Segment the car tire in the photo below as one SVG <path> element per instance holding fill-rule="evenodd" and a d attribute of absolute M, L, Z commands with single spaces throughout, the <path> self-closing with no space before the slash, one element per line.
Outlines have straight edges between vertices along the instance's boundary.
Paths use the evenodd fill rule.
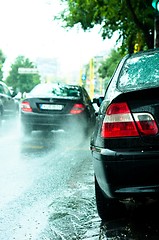
<path fill-rule="evenodd" d="M 113 199 L 105 197 L 95 177 L 95 192 L 96 202 L 97 210 L 98 214 L 102 221 L 106 222 L 109 221 L 116 219 L 122 218 L 126 216 L 126 208 L 125 204 L 121 202 L 117 199 Z"/>

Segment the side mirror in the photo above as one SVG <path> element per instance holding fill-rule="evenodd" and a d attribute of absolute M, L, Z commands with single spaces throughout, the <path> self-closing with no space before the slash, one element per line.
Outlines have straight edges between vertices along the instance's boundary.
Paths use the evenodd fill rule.
<path fill-rule="evenodd" d="M 14 91 L 13 92 L 12 90 L 11 95 L 13 98 L 15 97 L 17 93 Z"/>
<path fill-rule="evenodd" d="M 98 97 L 100 98 L 95 98 L 93 99 L 93 103 L 96 103 L 99 108 L 101 104 L 104 99 L 104 97 Z"/>
<path fill-rule="evenodd" d="M 16 93 L 13 95 L 12 96 L 14 99 L 19 100 L 23 97 L 22 96 L 21 92 L 17 92 L 19 93 Z"/>

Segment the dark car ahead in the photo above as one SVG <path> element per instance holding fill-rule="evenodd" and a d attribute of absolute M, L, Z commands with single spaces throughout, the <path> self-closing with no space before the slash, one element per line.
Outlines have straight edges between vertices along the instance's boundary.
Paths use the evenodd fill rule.
<path fill-rule="evenodd" d="M 104 98 L 100 106 L 95 128 L 91 141 L 91 150 L 93 159 L 95 182 L 96 203 L 99 216 L 104 220 L 108 220 L 119 214 L 119 216 L 128 200 L 136 201 L 157 198 L 159 197 L 159 49 L 156 49 L 125 56 L 119 64 L 106 89 Z"/>
<path fill-rule="evenodd" d="M 14 100 L 14 95 L 12 95 L 9 88 L 4 82 L 0 81 L 0 122 L 1 124 L 2 120 L 8 120 L 10 118 L 16 117 L 19 111 L 19 104 L 15 98 Z"/>
<path fill-rule="evenodd" d="M 90 134 L 92 130 L 95 123 L 95 111 L 90 98 L 86 90 L 81 86 L 72 85 L 57 83 L 41 83 L 36 86 L 33 89 L 21 103 L 21 122 L 24 133 L 30 133 L 31 131 L 40 130 L 49 131 L 62 129 L 67 132 L 71 133 L 86 134 L 84 135 Z"/>

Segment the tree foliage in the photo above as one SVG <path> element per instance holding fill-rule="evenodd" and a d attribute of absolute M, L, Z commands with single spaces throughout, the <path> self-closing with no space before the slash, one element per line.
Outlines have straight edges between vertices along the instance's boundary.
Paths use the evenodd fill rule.
<path fill-rule="evenodd" d="M 36 85 L 39 83 L 40 83 L 40 76 L 37 74 L 19 74 L 18 71 L 19 68 L 34 68 L 36 67 L 29 59 L 24 57 L 25 56 L 18 56 L 15 61 L 11 66 L 11 71 L 10 69 L 9 75 L 6 80 L 6 84 L 9 86 L 13 86 L 12 87 L 15 92 L 19 92 L 20 91 L 21 93 L 28 92 Z"/>
<path fill-rule="evenodd" d="M 149 48 L 153 48 L 154 44 L 154 10 L 152 6 L 152 0 L 122 0 L 120 1 L 114 0 L 62 0 L 60 1 L 67 3 L 67 7 L 60 13 L 60 15 L 55 17 L 55 19 L 63 19 L 64 27 L 71 28 L 77 24 L 80 24 L 83 30 L 88 30 L 99 24 L 101 27 L 101 34 L 104 40 L 107 36 L 107 38 L 111 38 L 114 32 L 119 31 L 119 39 L 122 40 L 122 50 L 130 53 L 133 52 L 134 46 L 137 42 L 140 46 L 140 49 Z"/>
<path fill-rule="evenodd" d="M 102 62 L 101 61 L 101 65 L 98 71 L 101 78 L 105 80 L 106 84 L 107 83 L 109 79 L 110 79 L 113 74 L 115 70 L 115 69 L 120 61 L 122 57 L 122 56 L 121 52 L 120 52 L 116 50 L 112 49 L 109 56 Z"/>

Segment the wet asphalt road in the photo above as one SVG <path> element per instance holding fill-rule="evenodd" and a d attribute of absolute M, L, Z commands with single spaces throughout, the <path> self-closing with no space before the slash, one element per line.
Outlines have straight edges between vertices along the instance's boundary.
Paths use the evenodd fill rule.
<path fill-rule="evenodd" d="M 0 151 L 1 155 L 0 160 L 1 165 L 0 172 L 0 240 L 42 240 L 47 239 L 51 240 L 70 239 L 99 239 L 100 220 L 97 215 L 95 206 L 94 195 L 94 189 L 92 173 L 93 173 L 88 141 L 83 142 L 83 144 L 79 144 L 75 140 L 69 141 L 68 137 L 63 132 L 51 133 L 33 132 L 31 137 L 22 137 L 18 126 L 8 125 L 4 124 L 0 140 Z"/>
<path fill-rule="evenodd" d="M 1 162 L 0 174 L 0 240 L 67 240 L 82 239 L 86 240 L 119 239 L 139 239 L 144 240 L 159 239 L 159 206 L 158 202 L 151 202 L 137 206 L 133 204 L 129 205 L 126 218 L 120 219 L 114 219 L 113 221 L 102 224 L 97 214 L 96 210 L 94 194 L 94 185 L 93 170 L 88 140 L 78 142 L 74 139 L 70 140 L 63 132 L 54 132 L 46 134 L 39 132 L 33 132 L 30 137 L 22 137 L 18 123 L 8 125 L 4 123 L 1 133 L 0 144 L 0 164 Z"/>

